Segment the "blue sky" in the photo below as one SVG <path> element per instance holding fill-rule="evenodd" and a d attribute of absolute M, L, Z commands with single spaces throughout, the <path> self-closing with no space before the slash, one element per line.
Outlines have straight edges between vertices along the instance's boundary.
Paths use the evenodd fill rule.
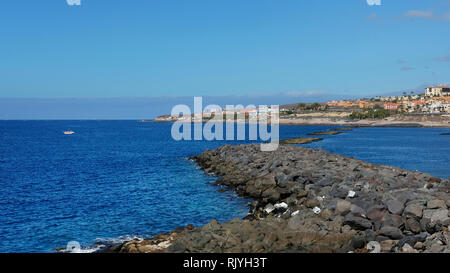
<path fill-rule="evenodd" d="M 4 0 L 0 7 L 0 98 L 83 98 L 208 96 L 265 96 L 272 101 L 276 98 L 303 100 L 307 98 L 375 95 L 418 88 L 428 84 L 450 83 L 450 0 L 381 0 L 382 6 L 369 6 L 365 0 L 269 0 L 162 0 L 158 1 L 144 0 L 81 0 L 81 6 L 68 6 L 65 0 Z"/>

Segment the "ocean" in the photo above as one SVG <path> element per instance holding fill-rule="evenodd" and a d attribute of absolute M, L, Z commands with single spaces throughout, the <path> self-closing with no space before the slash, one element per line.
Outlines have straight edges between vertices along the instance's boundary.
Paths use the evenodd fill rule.
<path fill-rule="evenodd" d="M 135 121 L 0 121 L 0 252 L 54 252 L 56 248 L 65 247 L 69 241 L 77 241 L 88 251 L 98 248 L 100 242 L 114 243 L 133 238 L 143 238 L 191 224 L 198 226 L 205 224 L 213 219 L 224 221 L 244 217 L 247 213 L 250 200 L 236 196 L 234 192 L 213 185 L 215 179 L 201 171 L 188 157 L 225 144 L 256 143 L 249 141 L 176 141 L 171 138 L 171 123 L 143 123 Z M 390 165 L 429 173 L 442 178 L 450 178 L 450 135 L 440 135 L 450 130 L 443 128 L 386 128 L 358 128 L 333 136 L 323 136 L 325 140 L 301 146 L 322 149 L 378 164 Z M 328 130 L 337 126 L 280 126 L 280 138 L 303 137 L 306 133 Z M 63 135 L 64 130 L 74 130 L 74 135 Z"/>

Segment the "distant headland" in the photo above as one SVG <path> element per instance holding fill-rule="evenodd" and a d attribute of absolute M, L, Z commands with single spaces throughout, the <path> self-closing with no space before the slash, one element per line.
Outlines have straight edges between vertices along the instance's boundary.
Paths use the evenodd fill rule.
<path fill-rule="evenodd" d="M 385 126 L 406 127 L 450 127 L 450 87 L 441 85 L 436 87 L 428 87 L 423 94 L 418 94 L 403 92 L 403 95 L 397 96 L 366 98 L 355 100 L 346 100 L 309 103 L 297 103 L 282 105 L 279 108 L 279 121 L 280 125 L 330 125 L 364 127 L 381 127 Z M 249 122 L 249 117 L 261 114 L 259 108 L 246 108 L 238 110 L 228 110 L 214 111 L 206 110 L 201 113 L 195 113 L 188 117 L 182 116 L 162 115 L 151 121 L 140 121 L 143 122 L 167 122 L 184 121 L 188 122 L 195 120 L 206 122 L 211 120 L 218 115 L 223 115 L 223 121 L 228 122 Z"/>

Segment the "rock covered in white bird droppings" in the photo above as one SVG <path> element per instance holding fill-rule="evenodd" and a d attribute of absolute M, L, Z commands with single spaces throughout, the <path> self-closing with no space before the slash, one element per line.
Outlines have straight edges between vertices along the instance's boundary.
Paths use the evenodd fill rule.
<path fill-rule="evenodd" d="M 291 215 L 292 216 L 298 215 L 300 211 L 298 210 L 294 211 Z"/>
<path fill-rule="evenodd" d="M 375 241 L 370 241 L 367 245 L 366 247 L 369 251 L 371 253 L 380 253 L 381 251 L 381 247 L 379 242 Z"/>
<path fill-rule="evenodd" d="M 264 213 L 265 212 L 269 214 L 276 209 L 275 208 L 271 203 L 270 205 L 270 203 L 266 205 L 264 209 Z"/>
<path fill-rule="evenodd" d="M 284 202 L 280 202 L 282 203 L 278 203 L 274 205 L 275 209 L 287 209 L 288 207 L 288 205 Z"/>

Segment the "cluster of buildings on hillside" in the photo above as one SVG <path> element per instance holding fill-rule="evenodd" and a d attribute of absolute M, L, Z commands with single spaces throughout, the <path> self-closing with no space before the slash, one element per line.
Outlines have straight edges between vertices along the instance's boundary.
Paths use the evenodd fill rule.
<path fill-rule="evenodd" d="M 442 85 L 427 87 L 424 94 L 415 94 L 411 91 L 408 95 L 405 91 L 402 96 L 379 97 L 366 99 L 331 101 L 324 103 L 307 104 L 303 103 L 286 105 L 280 107 L 280 112 L 286 114 L 294 113 L 305 110 L 314 111 L 344 111 L 351 112 L 360 109 L 383 109 L 409 113 L 450 113 L 450 87 Z M 232 114 L 245 114 L 251 117 L 264 113 L 268 114 L 273 110 L 269 107 L 265 108 L 251 108 L 226 110 L 226 108 L 218 111 L 213 109 L 206 109 L 202 114 L 204 118 L 212 117 L 212 113 L 232 116 Z"/>
<path fill-rule="evenodd" d="M 201 115 L 202 117 L 208 119 L 220 114 L 225 119 L 241 119 L 246 117 L 253 118 L 262 118 L 265 116 L 262 114 L 269 115 L 274 110 L 270 107 L 266 106 L 255 108 L 245 108 L 215 109 L 213 108 L 209 109 L 205 109 Z M 201 114 L 195 114 L 192 116 L 199 118 Z"/>
<path fill-rule="evenodd" d="M 288 115 L 295 114 L 306 111 L 329 111 L 331 112 L 338 111 L 350 112 L 367 109 L 380 109 L 391 110 L 406 113 L 420 113 L 429 114 L 450 113 L 450 87 L 442 85 L 427 87 L 424 94 L 415 94 L 412 91 L 408 96 L 406 92 L 401 96 L 380 97 L 356 100 L 349 100 L 331 101 L 323 103 L 299 103 L 280 106 L 279 110 L 281 115 Z M 250 118 L 255 117 L 267 117 L 261 114 L 269 114 L 275 110 L 268 107 L 254 108 L 252 107 L 231 109 L 225 108 L 206 107 L 203 112 L 184 116 L 171 116 L 169 115 L 157 117 L 157 121 L 194 120 L 210 119 L 216 116 L 220 115 L 226 120 L 246 117 Z"/>
<path fill-rule="evenodd" d="M 230 109 L 224 108 L 226 109 L 211 107 L 206 107 L 203 112 L 190 114 L 180 115 L 163 115 L 156 118 L 155 120 L 158 121 L 170 122 L 175 121 L 183 121 L 187 122 L 196 121 L 207 120 L 211 119 L 215 117 L 222 118 L 225 120 L 233 120 L 237 119 L 239 120 L 249 118 L 258 118 L 260 121 L 266 119 L 271 118 L 267 116 L 274 110 L 270 107 L 248 108 L 244 108 L 242 107 L 234 109 L 235 108 Z"/>
<path fill-rule="evenodd" d="M 351 100 L 331 101 L 326 103 L 329 109 L 365 109 L 376 108 L 390 110 L 395 110 L 400 112 L 417 113 L 450 113 L 450 87 L 442 85 L 438 86 L 434 86 L 426 88 L 425 93 L 418 95 L 413 95 L 412 91 L 410 96 L 405 93 L 401 96 L 378 97 L 373 99 Z"/>

